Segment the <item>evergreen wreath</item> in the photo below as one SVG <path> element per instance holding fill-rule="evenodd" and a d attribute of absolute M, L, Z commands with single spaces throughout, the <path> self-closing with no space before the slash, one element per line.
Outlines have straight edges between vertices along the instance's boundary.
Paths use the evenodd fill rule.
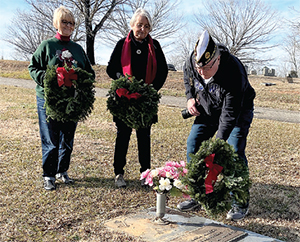
<path fill-rule="evenodd" d="M 112 81 L 110 90 L 108 91 L 107 108 L 111 114 L 121 120 L 129 127 L 136 129 L 149 127 L 154 121 L 158 111 L 158 105 L 161 95 L 153 88 L 152 84 L 149 85 L 143 82 L 143 80 L 138 81 L 134 76 L 131 77 L 127 75 Z"/>
<path fill-rule="evenodd" d="M 209 140 L 202 142 L 200 149 L 196 154 L 190 154 L 191 160 L 187 165 L 188 172 L 181 182 L 189 187 L 188 188 L 190 196 L 200 203 L 209 215 L 215 215 L 230 210 L 233 201 L 234 202 L 239 205 L 244 205 L 248 203 L 249 199 L 249 189 L 251 185 L 248 168 L 245 163 L 245 161 L 236 154 L 232 146 L 220 139 L 209 139 Z M 209 163 L 209 160 L 213 162 L 211 164 L 212 169 L 207 167 Z M 210 173 L 216 172 L 213 179 Z"/>
<path fill-rule="evenodd" d="M 68 121 L 76 122 L 85 120 L 93 110 L 93 104 L 95 100 L 94 80 L 93 75 L 82 69 L 78 67 L 73 69 L 77 75 L 77 80 L 73 80 L 70 87 L 64 86 L 66 85 L 59 86 L 56 71 L 59 65 L 55 65 L 51 67 L 48 66 L 46 72 L 44 80 L 45 106 L 46 109 L 47 119 L 51 118 L 51 119 L 63 122 L 70 122 Z M 65 65 L 64 69 L 68 71 L 73 70 Z"/>

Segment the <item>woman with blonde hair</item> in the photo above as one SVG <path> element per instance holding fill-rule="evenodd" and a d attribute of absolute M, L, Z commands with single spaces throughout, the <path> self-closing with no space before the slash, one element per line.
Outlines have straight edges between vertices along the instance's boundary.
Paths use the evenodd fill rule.
<path fill-rule="evenodd" d="M 71 121 L 63 122 L 52 119 L 46 115 L 45 105 L 44 79 L 47 68 L 56 65 L 59 67 L 67 66 L 79 67 L 96 77 L 89 60 L 81 46 L 70 39 L 75 27 L 75 18 L 71 11 L 63 6 L 61 6 L 54 11 L 53 20 L 53 25 L 57 30 L 56 36 L 42 42 L 33 55 L 29 67 L 29 71 L 32 78 L 36 83 L 37 106 L 41 139 L 42 147 L 42 162 L 44 185 L 45 190 L 56 190 L 55 180 L 59 179 L 66 184 L 70 184 L 75 181 L 69 177 L 67 172 L 69 168 L 75 132 L 77 123 Z"/>

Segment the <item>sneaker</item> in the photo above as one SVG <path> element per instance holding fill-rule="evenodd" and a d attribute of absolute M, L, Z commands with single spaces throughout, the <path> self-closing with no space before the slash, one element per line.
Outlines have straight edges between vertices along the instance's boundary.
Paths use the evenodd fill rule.
<path fill-rule="evenodd" d="M 181 211 L 190 211 L 195 209 L 201 205 L 196 201 L 193 199 L 189 200 L 188 200 L 181 203 L 177 205 L 177 208 Z"/>
<path fill-rule="evenodd" d="M 116 176 L 115 179 L 115 185 L 120 188 L 122 187 L 126 187 L 126 183 L 124 179 L 122 174 L 120 174 Z"/>
<path fill-rule="evenodd" d="M 68 184 L 73 184 L 74 182 L 74 180 L 69 177 L 67 173 L 68 172 L 65 172 L 61 173 L 57 173 L 56 175 L 56 179 L 58 179 L 62 181 L 63 183 Z"/>
<path fill-rule="evenodd" d="M 44 188 L 47 190 L 55 190 L 56 188 L 55 182 L 55 178 L 53 177 L 44 177 Z"/>
<path fill-rule="evenodd" d="M 242 208 L 237 205 L 232 205 L 232 207 L 227 214 L 227 215 L 226 219 L 231 220 L 235 220 L 233 221 L 243 219 L 247 214 L 248 216 L 249 211 L 249 207 L 248 206 L 244 208 Z"/>
<path fill-rule="evenodd" d="M 143 187 L 147 187 L 147 185 L 145 183 L 146 179 L 145 178 L 141 180 L 141 186 Z"/>

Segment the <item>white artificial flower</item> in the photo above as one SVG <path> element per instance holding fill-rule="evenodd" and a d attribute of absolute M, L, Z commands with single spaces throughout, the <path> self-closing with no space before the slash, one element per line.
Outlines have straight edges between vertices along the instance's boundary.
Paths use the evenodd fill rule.
<path fill-rule="evenodd" d="M 62 52 L 62 58 L 64 59 L 68 59 L 72 57 L 72 55 L 70 51 L 68 50 L 66 50 Z"/>
<path fill-rule="evenodd" d="M 174 186 L 181 190 L 183 190 L 185 186 L 184 186 L 180 180 L 174 180 Z"/>
<path fill-rule="evenodd" d="M 166 179 L 162 178 L 159 180 L 160 186 L 159 184 L 159 189 L 162 191 L 167 190 L 167 191 L 171 190 L 172 186 L 169 179 L 167 177 Z"/>
<path fill-rule="evenodd" d="M 172 178 L 172 176 L 170 172 L 166 172 L 166 177 L 168 178 Z"/>
<path fill-rule="evenodd" d="M 155 169 L 151 171 L 151 176 L 153 177 L 157 177 L 159 173 L 159 170 L 157 169 Z"/>

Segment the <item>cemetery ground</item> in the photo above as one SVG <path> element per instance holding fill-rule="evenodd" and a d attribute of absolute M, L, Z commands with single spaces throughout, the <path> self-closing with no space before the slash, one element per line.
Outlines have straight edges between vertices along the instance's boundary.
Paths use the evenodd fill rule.
<path fill-rule="evenodd" d="M 41 162 L 41 151 L 35 94 L 34 89 L 0 85 L 0 173 L 1 177 L 0 188 L 0 241 L 143 241 L 138 238 L 131 237 L 125 234 L 110 231 L 104 227 L 104 223 L 110 219 L 138 212 L 154 206 L 156 201 L 155 194 L 151 189 L 140 188 L 138 158 L 135 132 L 133 131 L 128 152 L 125 177 L 129 186 L 125 189 L 115 189 L 112 163 L 113 159 L 116 131 L 111 114 L 106 110 L 106 98 L 97 98 L 93 112 L 87 120 L 78 124 L 69 174 L 75 181 L 74 185 L 59 184 L 56 191 L 50 192 L 43 189 Z M 246 152 L 248 156 L 250 175 L 252 181 L 250 207 L 250 213 L 243 221 L 233 222 L 225 220 L 225 213 L 211 219 L 202 209 L 188 213 L 222 222 L 230 225 L 286 241 L 300 241 L 300 124 L 260 119 L 254 119 L 250 130 Z M 193 119 L 183 120 L 179 108 L 159 105 L 159 122 L 152 127 L 152 168 L 160 167 L 167 161 L 185 161 L 186 141 Z M 248 76 L 257 93 L 255 104 L 257 106 L 300 111 L 300 80 L 295 78 L 294 83 L 284 82 L 284 78 L 253 76 Z M 28 79 L 27 62 L 0 61 L 0 76 Z M 183 96 L 182 72 L 170 72 L 167 81 L 162 90 L 162 95 Z M 109 87 L 110 80 L 105 73 L 105 67 L 97 65 L 97 87 Z M 183 198 L 169 197 L 167 206 L 174 208 Z M 273 83 L 277 85 L 267 86 L 263 83 Z"/>

